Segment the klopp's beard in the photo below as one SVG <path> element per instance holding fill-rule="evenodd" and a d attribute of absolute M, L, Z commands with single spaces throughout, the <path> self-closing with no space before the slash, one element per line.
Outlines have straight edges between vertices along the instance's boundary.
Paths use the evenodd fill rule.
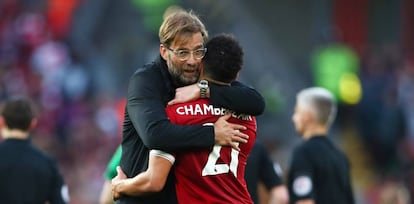
<path fill-rule="evenodd" d="M 200 75 L 200 73 L 199 66 L 190 66 L 186 64 L 182 65 L 179 65 L 175 64 L 171 59 L 167 61 L 168 69 L 168 70 L 174 81 L 178 83 L 178 85 L 183 86 L 184 86 L 196 83 L 197 82 Z M 184 71 L 194 71 L 194 75 L 190 76 L 188 76 L 184 75 Z"/>

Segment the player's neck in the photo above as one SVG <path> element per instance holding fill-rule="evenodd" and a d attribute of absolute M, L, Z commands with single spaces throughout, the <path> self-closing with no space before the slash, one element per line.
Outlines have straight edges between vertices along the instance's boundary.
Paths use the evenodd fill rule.
<path fill-rule="evenodd" d="M 2 137 L 5 139 L 13 138 L 14 139 L 27 139 L 29 134 L 28 132 L 14 129 L 12 130 L 11 130 L 7 128 L 3 128 L 1 131 Z"/>
<path fill-rule="evenodd" d="M 230 83 L 221 82 L 207 77 L 204 77 L 204 79 L 212 83 L 225 86 L 230 86 Z"/>
<path fill-rule="evenodd" d="M 327 135 L 328 129 L 327 127 L 318 125 L 313 125 L 315 126 L 308 127 L 304 133 L 303 136 L 304 139 L 307 140 L 315 136 L 322 136 Z"/>

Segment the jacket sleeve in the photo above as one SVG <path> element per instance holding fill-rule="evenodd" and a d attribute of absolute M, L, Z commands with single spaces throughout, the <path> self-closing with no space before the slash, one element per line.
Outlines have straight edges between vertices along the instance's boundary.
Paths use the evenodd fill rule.
<path fill-rule="evenodd" d="M 283 184 L 279 174 L 278 175 L 274 167 L 274 163 L 270 157 L 269 154 L 265 148 L 262 143 L 258 142 L 257 143 L 260 154 L 260 164 L 261 168 L 259 168 L 259 177 L 260 179 L 264 184 L 269 191 L 272 187 L 278 186 Z"/>
<path fill-rule="evenodd" d="M 249 114 L 255 116 L 262 114 L 264 112 L 265 104 L 264 99 L 261 94 L 254 89 L 245 85 L 238 81 L 234 81 L 230 86 L 221 86 L 213 84 L 210 85 L 210 104 L 222 107 L 241 113 Z"/>
<path fill-rule="evenodd" d="M 51 160 L 50 163 L 52 175 L 51 174 L 52 179 L 53 177 L 50 190 L 50 195 L 47 201 L 51 204 L 64 204 L 69 203 L 69 192 L 68 187 L 65 183 L 63 177 L 60 173 L 54 160 Z"/>
<path fill-rule="evenodd" d="M 166 151 L 173 151 L 184 148 L 195 147 L 208 147 L 214 145 L 214 127 L 202 126 L 176 125 L 171 123 L 167 117 L 165 111 L 165 105 L 163 102 L 163 93 L 166 93 L 164 81 L 159 77 L 152 75 L 137 73 L 131 78 L 128 90 L 128 94 L 127 111 L 130 119 L 135 129 L 146 147 L 150 149 L 158 149 Z"/>

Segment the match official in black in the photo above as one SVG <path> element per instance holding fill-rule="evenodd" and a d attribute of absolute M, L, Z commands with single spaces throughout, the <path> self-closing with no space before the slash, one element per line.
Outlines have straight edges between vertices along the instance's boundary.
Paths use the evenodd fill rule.
<path fill-rule="evenodd" d="M 247 164 L 245 170 L 245 178 L 248 190 L 252 199 L 255 204 L 264 203 L 263 199 L 264 196 L 261 197 L 258 189 L 259 183 L 263 183 L 268 193 L 268 204 L 287 204 L 289 199 L 288 194 L 287 188 L 284 184 L 281 177 L 278 173 L 275 168 L 275 164 L 272 160 L 268 152 L 263 144 L 260 140 L 256 139 L 256 140 L 247 161 Z"/>
<path fill-rule="evenodd" d="M 0 144 L 0 203 L 21 204 L 38 204 L 42 203 L 57 204 L 68 203 L 68 191 L 54 161 L 42 152 L 31 143 L 29 135 L 29 131 L 35 127 L 36 121 L 30 102 L 24 99 L 13 99 L 5 102 L 1 114 L 0 120 L 1 134 L 4 140 Z"/>
<path fill-rule="evenodd" d="M 346 155 L 342 152 L 328 139 L 327 135 L 330 127 L 335 117 L 337 108 L 333 95 L 327 90 L 323 88 L 314 87 L 302 90 L 297 94 L 295 111 L 292 118 L 296 130 L 302 137 L 305 141 L 294 149 L 293 155 L 289 170 L 288 181 L 288 187 L 291 203 L 300 204 L 354 204 L 354 199 L 351 185 L 350 172 L 350 165 Z"/>

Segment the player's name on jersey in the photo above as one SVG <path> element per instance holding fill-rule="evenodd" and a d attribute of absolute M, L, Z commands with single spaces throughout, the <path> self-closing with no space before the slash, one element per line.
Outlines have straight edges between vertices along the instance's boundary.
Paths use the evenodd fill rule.
<path fill-rule="evenodd" d="M 188 105 L 178 106 L 176 109 L 176 113 L 179 115 L 224 115 L 228 113 L 232 113 L 232 117 L 242 120 L 246 120 L 251 121 L 252 119 L 253 118 L 249 115 L 245 114 L 240 114 L 236 113 L 233 111 L 223 108 L 218 108 L 211 106 L 213 105 L 201 104 L 192 104 Z"/>

